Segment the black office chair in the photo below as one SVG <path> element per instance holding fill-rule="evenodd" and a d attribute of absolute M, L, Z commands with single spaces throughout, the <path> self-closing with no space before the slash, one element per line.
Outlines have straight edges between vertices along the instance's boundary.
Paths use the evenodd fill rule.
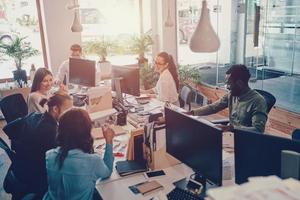
<path fill-rule="evenodd" d="M 292 133 L 292 139 L 295 140 L 299 140 L 300 142 L 300 129 L 295 129 Z"/>
<path fill-rule="evenodd" d="M 267 112 L 268 114 L 276 102 L 276 98 L 270 93 L 266 91 L 257 89 L 255 89 L 259 94 L 263 96 L 266 102 L 267 106 Z"/>
<path fill-rule="evenodd" d="M 183 86 L 180 92 L 180 96 L 179 98 L 180 102 L 180 106 L 181 108 L 185 108 L 187 104 L 188 108 L 188 112 L 189 111 L 191 110 L 191 106 L 192 94 L 193 93 L 192 89 L 188 86 L 184 85 L 186 86 Z"/>
<path fill-rule="evenodd" d="M 28 113 L 28 107 L 26 102 L 22 94 L 18 93 L 16 94 L 10 95 L 3 98 L 0 102 L 0 107 L 3 114 L 7 123 L 8 123 L 18 118 L 26 116 Z"/>

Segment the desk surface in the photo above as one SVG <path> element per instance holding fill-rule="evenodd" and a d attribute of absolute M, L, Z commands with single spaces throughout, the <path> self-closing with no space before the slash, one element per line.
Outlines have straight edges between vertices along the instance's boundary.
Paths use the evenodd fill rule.
<path fill-rule="evenodd" d="M 97 182 L 96 188 L 97 188 L 104 200 L 108 199 L 111 200 L 117 200 L 121 199 L 123 200 L 146 199 L 148 200 L 154 197 L 158 196 L 159 193 L 168 194 L 174 187 L 173 182 L 177 181 L 183 178 L 189 177 L 193 173 L 192 169 L 185 165 L 181 163 L 164 169 L 166 175 L 158 177 L 154 177 L 148 180 L 157 180 L 165 188 L 162 190 L 154 192 L 145 196 L 141 194 L 133 194 L 128 187 L 147 180 L 142 173 L 132 175 L 125 177 L 120 177 L 114 168 L 113 172 L 110 178 L 102 181 Z M 146 111 L 154 108 L 161 110 L 165 104 L 156 100 L 151 100 L 150 104 L 146 104 L 144 110 Z M 115 138 L 123 144 L 127 142 L 129 138 L 129 134 L 126 134 Z M 234 155 L 226 154 L 226 152 L 223 156 L 223 160 L 226 159 L 232 160 Z M 223 181 L 223 185 L 233 185 L 233 180 L 227 180 Z M 123 127 L 129 132 L 134 128 L 134 127 L 129 124 Z M 205 119 L 213 119 L 220 118 L 220 116 L 210 116 Z M 115 161 L 122 160 L 126 159 L 124 158 L 116 158 Z M 98 140 L 94 142 L 99 142 Z M 233 171 L 230 172 L 233 174 Z"/>

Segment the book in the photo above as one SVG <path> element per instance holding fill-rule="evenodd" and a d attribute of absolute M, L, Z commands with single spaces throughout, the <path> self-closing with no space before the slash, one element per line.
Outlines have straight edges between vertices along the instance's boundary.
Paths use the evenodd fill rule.
<path fill-rule="evenodd" d="M 146 165 L 146 162 L 140 162 L 132 160 L 126 161 L 120 161 L 116 162 L 116 169 L 120 176 L 124 176 L 136 173 L 143 172 L 147 171 L 148 169 Z"/>
<path fill-rule="evenodd" d="M 140 193 L 144 195 L 159 189 L 163 189 L 163 186 L 159 183 L 157 181 L 153 180 L 153 181 L 146 182 L 142 184 L 137 186 L 137 190 L 138 189 Z"/>

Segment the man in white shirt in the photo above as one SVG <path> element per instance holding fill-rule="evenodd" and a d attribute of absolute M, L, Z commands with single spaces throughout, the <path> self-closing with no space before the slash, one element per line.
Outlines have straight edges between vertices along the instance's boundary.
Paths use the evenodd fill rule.
<path fill-rule="evenodd" d="M 59 66 L 57 77 L 56 80 L 56 84 L 58 85 L 65 84 L 63 85 L 68 85 L 69 81 L 69 60 L 70 59 L 66 60 Z M 70 48 L 71 54 L 70 52 L 70 57 L 73 58 L 81 58 L 82 54 L 82 50 L 81 46 L 77 44 L 73 44 Z"/>

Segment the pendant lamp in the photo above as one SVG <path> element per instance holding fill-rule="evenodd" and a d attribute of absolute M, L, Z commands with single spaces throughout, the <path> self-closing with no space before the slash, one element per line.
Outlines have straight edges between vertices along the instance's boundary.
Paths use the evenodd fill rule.
<path fill-rule="evenodd" d="M 167 18 L 165 22 L 165 27 L 170 27 L 174 26 L 174 24 L 171 17 L 170 6 L 170 0 L 168 0 L 168 11 Z"/>
<path fill-rule="evenodd" d="M 79 8 L 78 0 L 73 0 L 73 4 L 67 5 L 66 8 L 70 10 L 74 10 L 74 17 L 73 22 L 71 27 L 71 31 L 74 32 L 81 32 L 83 28 L 82 27 L 81 22 L 80 24 Z"/>
<path fill-rule="evenodd" d="M 79 9 L 75 9 L 74 18 L 73 23 L 71 27 L 72 32 L 81 32 L 83 28 L 82 27 L 81 22 L 80 24 Z"/>
<path fill-rule="evenodd" d="M 202 2 L 202 7 L 200 19 L 197 26 L 195 31 L 192 36 L 189 44 L 191 51 L 196 52 L 204 52 L 208 53 L 211 52 L 215 52 L 219 49 L 220 45 L 220 41 L 210 22 L 209 10 L 207 7 L 207 2 L 208 1 L 204 0 Z"/>

